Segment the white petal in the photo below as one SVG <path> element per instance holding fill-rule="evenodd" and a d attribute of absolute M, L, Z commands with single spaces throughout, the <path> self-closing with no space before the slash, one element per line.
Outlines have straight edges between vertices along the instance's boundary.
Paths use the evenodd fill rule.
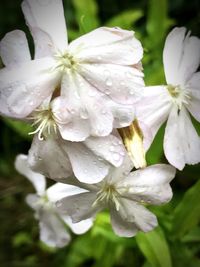
<path fill-rule="evenodd" d="M 198 72 L 194 74 L 187 84 L 187 86 L 189 89 L 190 97 L 189 101 L 189 105 L 186 106 L 187 108 L 195 118 L 197 120 L 200 122 L 200 72 Z"/>
<path fill-rule="evenodd" d="M 143 202 L 158 205 L 169 202 L 172 197 L 172 192 L 171 188 L 169 184 L 175 176 L 175 168 L 169 165 L 161 164 L 150 166 L 141 170 L 131 172 L 128 176 L 124 178 L 119 181 L 118 185 L 121 195 L 127 198 L 132 199 L 138 202 Z"/>
<path fill-rule="evenodd" d="M 166 40 L 163 55 L 164 66 L 166 79 L 168 84 L 177 85 L 184 85 L 191 76 L 197 69 L 199 65 L 200 61 L 200 40 L 195 37 L 190 37 L 188 33 L 186 36 L 186 28 L 182 27 L 183 28 L 176 28 L 171 31 L 168 36 Z"/>
<path fill-rule="evenodd" d="M 139 230 L 146 232 L 150 231 L 157 226 L 158 223 L 157 220 L 156 216 L 143 206 L 133 201 L 123 198 L 120 199 L 120 204 L 119 213 L 122 219 L 127 222 L 134 223 L 135 227 Z"/>
<path fill-rule="evenodd" d="M 147 151 L 153 141 L 156 134 L 159 129 L 164 122 L 166 121 L 170 111 L 171 106 L 171 102 L 169 94 L 165 86 L 153 86 L 151 87 L 146 87 L 144 90 L 144 95 L 141 100 L 141 101 L 137 103 L 136 110 L 136 116 L 142 127 L 142 125 L 146 126 L 141 128 L 145 129 L 151 133 L 144 134 L 144 138 L 147 137 L 150 139 L 146 140 L 145 139 L 146 145 L 146 149 Z"/>
<path fill-rule="evenodd" d="M 72 165 L 73 171 L 78 180 L 85 183 L 92 184 L 100 182 L 107 174 L 109 169 L 109 164 L 104 161 L 101 157 L 99 157 L 92 152 L 85 144 L 81 142 L 77 143 L 67 142 L 67 145 L 63 148 L 68 155 L 69 158 Z"/>
<path fill-rule="evenodd" d="M 29 153 L 28 160 L 29 164 L 33 170 L 43 174 L 47 177 L 48 177 L 57 181 L 63 182 L 67 182 L 66 178 L 72 175 L 73 172 L 67 155 L 63 150 L 62 148 L 63 144 L 60 145 L 58 140 L 51 138 L 50 138 L 46 140 L 40 141 L 37 136 L 35 136 L 30 151 L 29 149 Z"/>
<path fill-rule="evenodd" d="M 72 221 L 70 217 L 68 216 L 63 216 L 65 215 L 61 216 L 63 220 L 71 229 L 74 233 L 78 235 L 82 234 L 86 232 L 92 227 L 93 223 L 92 219 L 89 219 L 83 220 L 77 223 L 72 223 Z"/>
<path fill-rule="evenodd" d="M 90 83 L 105 95 L 109 96 L 112 99 L 118 103 L 125 104 L 133 104 L 141 98 L 142 93 L 144 85 L 143 76 L 142 72 L 137 69 L 133 67 L 116 65 L 112 64 L 80 64 L 78 70 L 81 75 Z"/>
<path fill-rule="evenodd" d="M 53 111 L 54 118 L 60 131 L 62 138 L 69 141 L 84 141 L 90 134 L 90 124 L 88 120 L 84 120 L 79 116 L 79 112 L 74 110 L 77 108 L 76 103 L 73 110 L 73 98 L 68 97 L 56 97 L 51 103 L 52 113 Z"/>
<path fill-rule="evenodd" d="M 125 65 L 133 65 L 139 62 L 142 58 L 143 54 L 143 50 L 141 44 L 134 36 L 134 32 L 130 31 L 126 31 L 119 28 L 110 28 L 102 27 L 82 36 L 74 41 L 69 45 L 69 49 L 72 53 L 76 53 L 76 55 L 80 61 L 84 62 L 85 61 L 91 63 L 109 63 Z"/>
<path fill-rule="evenodd" d="M 121 128 L 129 126 L 133 121 L 135 117 L 135 106 L 131 105 L 125 105 L 119 104 L 111 100 L 108 103 L 108 105 L 112 112 L 114 119 L 113 127 L 116 128 Z"/>
<path fill-rule="evenodd" d="M 1 40 L 0 45 L 0 55 L 5 66 L 7 66 L 25 62 L 31 60 L 31 57 L 28 44 L 25 33 L 24 32 L 19 30 L 15 30 L 6 34 L 4 38 Z"/>
<path fill-rule="evenodd" d="M 39 221 L 40 231 L 40 240 L 50 247 L 56 247 L 60 248 L 66 246 L 70 241 L 70 236 L 64 226 L 61 220 L 56 216 L 54 212 L 51 213 L 47 211 L 44 211 L 39 217 L 40 223 Z"/>
<path fill-rule="evenodd" d="M 116 167 L 119 167 L 122 163 L 123 162 L 126 151 L 120 139 L 112 135 L 108 135 L 110 136 L 98 138 L 96 137 L 91 137 L 87 139 L 84 143 L 90 150 L 98 156 L 107 161 Z"/>
<path fill-rule="evenodd" d="M 64 198 L 57 202 L 57 208 L 59 212 L 59 213 L 68 215 L 72 218 L 72 222 L 75 223 L 79 222 L 86 219 L 94 217 L 98 211 L 100 211 L 102 208 L 98 206 L 92 206 L 95 201 L 97 196 L 96 197 L 96 192 L 89 192 L 87 193 L 83 193 Z"/>
<path fill-rule="evenodd" d="M 37 46 L 40 40 L 43 42 L 48 39 L 39 37 L 38 39 L 36 34 L 41 34 L 40 30 L 48 35 L 52 42 L 46 44 L 46 47 L 53 45 L 55 49 L 57 49 L 61 51 L 65 51 L 67 44 L 67 32 L 64 15 L 62 0 L 51 1 L 47 0 L 25 0 L 22 4 L 22 8 L 28 25 L 33 33 L 33 37 L 37 37 Z M 33 32 L 36 29 L 38 29 L 38 32 Z"/>
<path fill-rule="evenodd" d="M 83 127 L 85 133 L 90 134 L 96 136 L 104 136 L 108 135 L 112 131 L 113 125 L 113 117 L 111 112 L 109 108 L 104 104 L 107 100 L 103 98 L 101 94 L 96 90 L 97 89 L 79 75 L 74 73 L 68 72 L 68 75 L 65 76 L 62 82 L 62 89 L 61 93 L 65 98 L 67 107 L 73 116 L 79 116 L 74 120 L 77 120 L 77 124 L 79 124 L 80 130 L 80 135 Z M 83 139 L 78 141 L 84 140 Z"/>
<path fill-rule="evenodd" d="M 32 183 L 35 188 L 36 192 L 40 195 L 44 194 L 46 186 L 46 181 L 44 176 L 36 172 L 33 172 L 30 168 L 28 164 L 28 159 L 26 155 L 18 155 L 16 158 L 15 163 L 15 167 L 19 173 L 23 175 Z"/>
<path fill-rule="evenodd" d="M 116 235 L 120 236 L 121 237 L 131 237 L 135 236 L 138 230 L 138 229 L 134 223 L 133 222 L 129 222 L 125 221 L 115 209 L 111 209 L 110 212 L 111 217 L 111 221 L 112 227 Z"/>
<path fill-rule="evenodd" d="M 5 68 L 0 71 L 0 111 L 3 115 L 18 118 L 23 118 L 30 114 L 33 110 L 39 106 L 48 96 L 50 96 L 57 85 L 60 77 L 56 74 L 54 74 L 49 71 L 54 61 L 49 58 L 45 58 L 43 59 L 26 62 L 14 69 L 10 68 Z"/>
<path fill-rule="evenodd" d="M 87 192 L 85 189 L 80 188 L 76 186 L 61 183 L 57 183 L 47 189 L 46 192 L 49 200 L 53 203 L 54 203 L 59 200 L 65 197 L 78 194 L 80 193 Z"/>
<path fill-rule="evenodd" d="M 180 170 L 184 168 L 185 164 L 195 164 L 200 162 L 200 139 L 192 123 L 188 113 L 183 106 L 179 113 L 176 107 L 171 112 L 167 124 L 165 132 L 164 141 L 164 150 L 167 160 L 174 166 Z"/>
<path fill-rule="evenodd" d="M 27 198 L 25 199 L 27 204 L 34 210 L 37 211 L 38 209 L 38 204 L 41 198 L 36 194 L 29 194 L 25 197 Z"/>

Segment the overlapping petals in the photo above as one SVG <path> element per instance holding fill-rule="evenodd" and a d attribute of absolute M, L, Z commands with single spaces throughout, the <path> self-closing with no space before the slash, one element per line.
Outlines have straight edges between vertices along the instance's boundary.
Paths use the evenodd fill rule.
<path fill-rule="evenodd" d="M 64 214 L 67 213 L 72 217 L 73 222 L 78 222 L 92 217 L 96 215 L 96 213 L 106 208 L 110 210 L 113 229 L 117 235 L 129 237 L 134 236 L 138 230 L 147 232 L 153 229 L 157 224 L 156 216 L 146 209 L 142 204 L 150 204 L 159 205 L 170 201 L 172 194 L 171 188 L 169 184 L 175 175 L 175 168 L 168 165 L 157 165 L 148 167 L 145 169 L 130 173 L 132 165 L 128 157 L 120 169 L 111 169 L 105 180 L 91 187 L 87 186 L 87 189 L 84 184 L 78 186 L 88 191 L 82 192 L 69 197 L 65 197 L 57 202 L 57 207 L 60 212 Z"/>

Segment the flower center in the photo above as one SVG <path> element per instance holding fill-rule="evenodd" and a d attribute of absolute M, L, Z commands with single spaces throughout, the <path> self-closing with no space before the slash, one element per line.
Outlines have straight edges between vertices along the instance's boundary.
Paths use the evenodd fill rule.
<path fill-rule="evenodd" d="M 179 85 L 175 86 L 171 85 L 168 85 L 167 88 L 170 95 L 174 103 L 178 106 L 179 110 L 181 109 L 183 104 L 187 105 L 190 103 L 188 102 L 191 98 L 189 94 L 189 91 L 185 88 L 180 87 Z"/>
<path fill-rule="evenodd" d="M 73 55 L 71 55 L 67 52 L 63 53 L 58 53 L 53 57 L 55 58 L 57 63 L 55 67 L 54 66 L 53 70 L 58 70 L 62 72 L 63 72 L 69 69 L 74 70 L 75 70 L 77 62 L 76 61 Z"/>
<path fill-rule="evenodd" d="M 103 203 L 108 204 L 109 202 L 113 202 L 115 206 L 117 211 L 119 210 L 120 204 L 118 199 L 120 195 L 120 193 L 118 192 L 113 184 L 104 184 L 102 188 L 98 191 L 97 196 L 97 198 L 93 204 L 93 206 L 95 206 L 99 204 L 99 203 Z"/>
<path fill-rule="evenodd" d="M 37 134 L 38 132 L 38 136 L 39 140 L 44 140 L 44 136 L 53 134 L 57 134 L 57 125 L 52 111 L 50 107 L 46 108 L 46 109 L 44 108 L 36 109 L 34 112 L 32 117 L 30 118 L 34 120 L 32 126 L 37 126 L 36 130 L 32 132 L 29 133 L 29 135 Z"/>

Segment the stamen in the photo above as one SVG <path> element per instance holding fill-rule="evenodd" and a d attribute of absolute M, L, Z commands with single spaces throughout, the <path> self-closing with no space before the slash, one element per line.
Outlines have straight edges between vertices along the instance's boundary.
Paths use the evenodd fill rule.
<path fill-rule="evenodd" d="M 102 188 L 97 194 L 97 198 L 92 205 L 93 207 L 96 206 L 101 202 L 109 203 L 110 201 L 114 203 L 115 206 L 117 211 L 119 211 L 120 203 L 118 199 L 118 198 L 120 195 L 120 194 L 112 184 L 105 184 Z"/>
<path fill-rule="evenodd" d="M 32 126 L 34 126 L 38 125 L 37 129 L 34 131 L 29 133 L 29 135 L 39 134 L 38 135 L 38 139 L 42 141 L 43 140 L 45 135 L 57 134 L 57 125 L 52 112 L 51 108 L 48 107 L 47 109 L 41 108 L 42 109 L 37 109 L 30 118 L 34 119 L 34 121 L 32 124 Z"/>
<path fill-rule="evenodd" d="M 168 85 L 167 88 L 169 93 L 172 98 L 172 100 L 178 107 L 180 111 L 181 109 L 183 104 L 186 105 L 188 105 L 191 98 L 190 93 L 189 95 L 189 90 L 186 89 L 188 88 L 183 88 L 178 85 L 179 86 Z"/>

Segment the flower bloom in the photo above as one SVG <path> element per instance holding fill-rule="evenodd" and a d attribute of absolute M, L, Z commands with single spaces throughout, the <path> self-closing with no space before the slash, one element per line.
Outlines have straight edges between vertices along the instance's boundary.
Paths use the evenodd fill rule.
<path fill-rule="evenodd" d="M 144 169 L 131 172 L 133 165 L 129 158 L 126 158 L 123 165 L 119 168 L 112 168 L 112 169 L 103 181 L 94 185 L 78 184 L 79 188 L 85 189 L 85 191 L 71 196 L 65 197 L 58 201 L 56 205 L 60 213 L 65 214 L 69 214 L 72 218 L 72 222 L 78 222 L 94 216 L 100 211 L 104 209 L 109 209 L 111 217 L 111 221 L 114 232 L 118 235 L 128 237 L 134 236 L 137 232 L 139 230 L 147 232 L 153 229 L 157 224 L 156 216 L 143 206 L 146 204 L 160 205 L 169 201 L 173 195 L 169 184 L 175 175 L 175 168 L 169 165 L 156 165 L 148 167 Z"/>
<path fill-rule="evenodd" d="M 200 72 L 197 72 L 200 61 L 200 40 L 196 37 L 190 36 L 190 32 L 186 35 L 186 28 L 176 28 L 170 32 L 166 40 L 163 55 L 164 68 L 167 84 L 166 86 L 151 86 L 144 89 L 144 96 L 137 106 L 137 117 L 149 130 L 146 140 L 144 140 L 147 149 L 148 149 L 161 125 L 167 120 L 164 138 L 164 153 L 169 162 L 177 168 L 181 170 L 184 168 L 185 164 L 195 164 L 200 162 L 200 139 L 191 121 L 189 113 L 198 121 L 200 122 Z"/>
<path fill-rule="evenodd" d="M 31 169 L 59 182 L 68 183 L 70 177 L 74 174 L 79 181 L 91 184 L 99 182 L 107 175 L 111 166 L 119 167 L 123 162 L 126 152 L 121 140 L 114 135 L 110 135 L 105 137 L 92 137 L 88 138 L 83 142 L 72 142 L 66 141 L 61 138 L 48 138 L 44 140 L 39 140 L 36 135 L 33 141 L 30 151 L 29 150 L 28 162 Z"/>
<path fill-rule="evenodd" d="M 35 120 L 36 130 L 42 138 L 42 132 L 49 132 L 58 127 L 63 138 L 70 141 L 83 141 L 89 136 L 108 136 L 112 131 L 113 127 L 124 127 L 130 125 L 134 117 L 134 109 L 132 104 L 136 102 L 140 96 L 143 85 L 143 74 L 140 67 L 143 51 L 141 44 L 134 36 L 133 32 L 115 28 L 99 28 L 87 34 L 68 44 L 66 27 L 64 17 L 63 5 L 61 0 L 47 2 L 32 0 L 26 0 L 21 4 L 27 22 L 35 42 L 35 57 L 32 61 L 24 32 L 14 31 L 7 34 L 1 42 L 0 47 L 0 54 L 6 67 L 0 71 L 0 113 L 7 116 L 22 119 L 28 116 Z M 41 107 L 45 101 L 46 108 Z M 57 97 L 59 98 L 51 103 Z"/>
<path fill-rule="evenodd" d="M 18 155 L 16 159 L 15 165 L 17 170 L 29 180 L 33 185 L 36 191 L 36 194 L 29 194 L 26 199 L 27 204 L 35 211 L 35 218 L 39 221 L 40 235 L 40 240 L 46 244 L 51 247 L 62 247 L 66 245 L 70 242 L 70 236 L 66 228 L 67 224 L 75 234 L 82 234 L 89 230 L 92 225 L 92 220 L 88 219 L 77 224 L 73 224 L 69 216 L 60 214 L 56 208 L 55 203 L 58 200 L 63 197 L 69 196 L 81 192 L 80 189 L 77 192 L 77 188 L 74 186 L 57 183 L 47 189 L 46 188 L 46 181 L 44 176 L 38 173 L 33 172 L 29 167 L 27 163 L 27 156 L 23 155 Z"/>

